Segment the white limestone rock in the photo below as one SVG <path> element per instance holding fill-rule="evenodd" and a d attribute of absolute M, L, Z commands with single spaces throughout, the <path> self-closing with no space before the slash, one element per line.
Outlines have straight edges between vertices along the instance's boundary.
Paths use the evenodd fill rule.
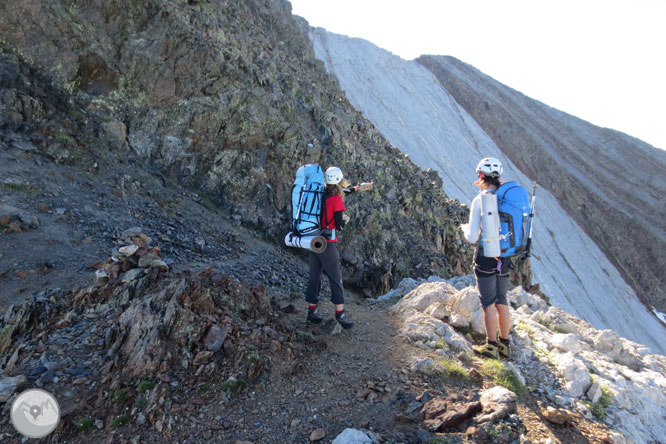
<path fill-rule="evenodd" d="M 550 336 L 550 344 L 564 352 L 571 352 L 575 354 L 579 353 L 582 348 L 578 336 L 570 333 L 565 334 L 563 333 L 558 333 Z"/>
<path fill-rule="evenodd" d="M 557 368 L 565 380 L 566 382 L 565 388 L 568 395 L 574 398 L 579 398 L 588 390 L 591 384 L 590 375 L 588 370 L 583 361 L 578 358 L 572 352 L 568 352 L 563 355 L 559 356 Z"/>
<path fill-rule="evenodd" d="M 479 298 L 479 293 L 477 289 L 473 287 L 469 287 L 458 292 L 454 299 L 451 309 L 452 314 L 453 312 L 465 317 L 470 318 L 475 311 L 481 308 L 481 304 Z"/>

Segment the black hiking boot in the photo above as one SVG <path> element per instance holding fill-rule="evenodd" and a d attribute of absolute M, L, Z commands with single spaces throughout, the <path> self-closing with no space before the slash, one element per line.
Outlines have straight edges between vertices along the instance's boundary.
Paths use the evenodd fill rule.
<path fill-rule="evenodd" d="M 313 308 L 315 309 L 308 310 L 308 313 L 306 321 L 308 323 L 314 324 L 318 324 L 322 322 L 323 320 L 322 316 L 320 315 L 319 314 L 317 308 Z"/>
<path fill-rule="evenodd" d="M 340 313 L 335 315 L 335 317 L 337 321 L 344 329 L 348 329 L 354 326 L 353 322 L 346 316 L 345 310 Z"/>

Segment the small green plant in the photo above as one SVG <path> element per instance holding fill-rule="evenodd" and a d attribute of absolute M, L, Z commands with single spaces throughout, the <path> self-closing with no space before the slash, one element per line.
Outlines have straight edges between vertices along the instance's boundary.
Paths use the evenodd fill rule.
<path fill-rule="evenodd" d="M 3 188 L 9 191 L 22 191 L 26 192 L 31 190 L 30 186 L 25 184 L 5 183 L 1 184 Z"/>
<path fill-rule="evenodd" d="M 209 384 L 203 384 L 199 386 L 199 392 L 201 393 L 205 393 L 209 391 L 211 387 L 210 386 Z"/>
<path fill-rule="evenodd" d="M 69 110 L 67 113 L 70 118 L 77 121 L 81 121 L 85 120 L 85 116 L 83 113 L 76 110 Z"/>
<path fill-rule="evenodd" d="M 122 405 L 125 401 L 126 400 L 126 396 L 125 392 L 119 391 L 115 391 L 111 393 L 111 398 L 112 402 L 118 405 Z"/>
<path fill-rule="evenodd" d="M 605 386 L 601 385 L 602 395 L 598 402 L 594 403 L 588 402 L 583 403 L 589 408 L 592 415 L 601 421 L 605 420 L 607 415 L 606 410 L 611 404 L 613 397 L 609 389 Z"/>
<path fill-rule="evenodd" d="M 502 362 L 493 359 L 489 359 L 484 361 L 484 362 L 479 369 L 480 373 L 487 377 L 491 378 L 495 384 L 502 386 L 512 391 L 517 395 L 520 396 L 526 393 L 527 389 L 514 372 L 506 367 Z"/>
<path fill-rule="evenodd" d="M 515 330 L 520 331 L 524 331 L 528 332 L 530 331 L 529 326 L 527 323 L 523 321 L 519 321 L 515 327 Z"/>
<path fill-rule="evenodd" d="M 111 422 L 111 426 L 113 427 L 117 427 L 125 424 L 129 422 L 130 419 L 128 415 L 122 415 L 115 417 Z"/>
<path fill-rule="evenodd" d="M 444 340 L 442 339 L 441 339 L 437 341 L 435 345 L 435 349 L 444 349 L 446 348 L 446 344 Z"/>
<path fill-rule="evenodd" d="M 231 378 L 222 385 L 222 390 L 230 392 L 239 392 L 248 384 L 244 377 L 239 379 Z"/>
<path fill-rule="evenodd" d="M 442 369 L 442 373 L 444 376 L 464 380 L 468 380 L 469 376 L 467 370 L 461 365 L 455 362 L 445 358 L 440 362 Z"/>
<path fill-rule="evenodd" d="M 82 417 L 77 420 L 75 424 L 76 428 L 80 431 L 87 431 L 91 429 L 93 425 L 93 420 L 89 417 Z"/>
<path fill-rule="evenodd" d="M 70 136 L 66 134 L 61 132 L 58 132 L 54 134 L 54 138 L 58 141 L 64 143 L 74 146 L 76 145 L 76 143 L 74 139 Z"/>
<path fill-rule="evenodd" d="M 152 390 L 154 388 L 154 384 L 151 382 L 146 380 L 142 380 L 139 384 L 137 388 L 138 393 L 144 393 L 144 392 Z"/>
<path fill-rule="evenodd" d="M 147 405 L 147 401 L 144 397 L 140 396 L 139 398 L 138 396 L 135 402 L 135 407 L 139 409 L 142 409 Z"/>

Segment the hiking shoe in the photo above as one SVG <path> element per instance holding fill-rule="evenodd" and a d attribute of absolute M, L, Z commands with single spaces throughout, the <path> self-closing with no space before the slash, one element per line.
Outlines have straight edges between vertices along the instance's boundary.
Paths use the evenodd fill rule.
<path fill-rule="evenodd" d="M 508 360 L 511 359 L 510 356 L 510 346 L 507 344 L 505 344 L 501 341 L 498 342 L 498 347 L 499 355 L 503 358 Z"/>
<path fill-rule="evenodd" d="M 319 314 L 317 308 L 310 310 L 308 310 L 308 313 L 306 321 L 308 323 L 318 324 L 322 322 L 323 321 L 323 317 Z"/>
<path fill-rule="evenodd" d="M 344 329 L 348 329 L 352 327 L 353 327 L 353 323 L 346 315 L 345 310 L 340 313 L 335 315 L 335 317 L 337 321 Z"/>
<path fill-rule="evenodd" d="M 495 359 L 499 359 L 498 347 L 491 344 L 487 343 L 480 346 L 476 346 L 472 347 L 473 351 L 478 354 L 482 356 Z"/>

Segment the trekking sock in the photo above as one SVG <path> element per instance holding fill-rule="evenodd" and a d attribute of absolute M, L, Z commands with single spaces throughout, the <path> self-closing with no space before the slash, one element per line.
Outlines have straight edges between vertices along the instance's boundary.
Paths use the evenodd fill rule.
<path fill-rule="evenodd" d="M 487 340 L 487 344 L 492 345 L 496 347 L 498 347 L 498 343 L 494 341 Z"/>
<path fill-rule="evenodd" d="M 499 340 L 501 343 L 507 346 L 511 345 L 510 344 L 510 339 L 504 339 L 500 337 Z"/>
<path fill-rule="evenodd" d="M 309 304 L 308 310 L 308 314 L 306 320 L 309 323 L 313 323 L 317 324 L 322 322 L 323 318 L 321 316 L 318 312 L 316 304 Z"/>
<path fill-rule="evenodd" d="M 344 312 L 344 309 L 340 310 L 336 310 L 335 315 L 336 313 L 336 317 L 337 316 Z"/>

